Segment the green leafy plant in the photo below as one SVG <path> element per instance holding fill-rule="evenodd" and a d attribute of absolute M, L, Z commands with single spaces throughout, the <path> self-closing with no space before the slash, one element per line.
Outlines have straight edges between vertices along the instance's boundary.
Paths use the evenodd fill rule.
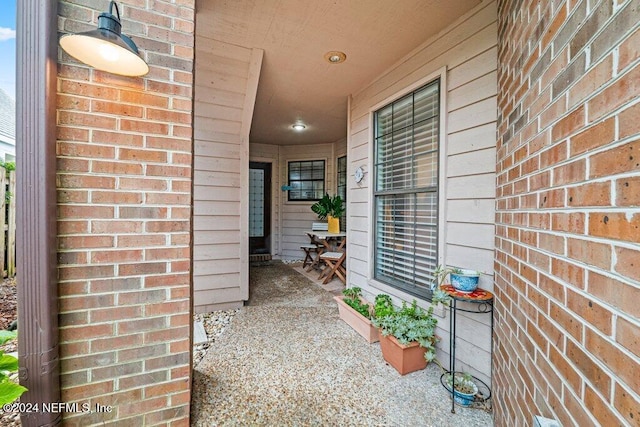
<path fill-rule="evenodd" d="M 325 193 L 322 199 L 318 201 L 311 206 L 311 210 L 318 215 L 319 219 L 323 220 L 330 216 L 337 218 L 341 217 L 345 213 L 344 203 L 340 196 L 336 195 L 332 197 Z"/>
<path fill-rule="evenodd" d="M 371 318 L 370 310 L 370 306 L 362 301 L 361 296 L 361 288 L 357 287 L 353 287 L 351 288 L 347 288 L 342 291 L 343 295 L 345 296 L 343 300 L 344 302 L 362 315 L 368 319 Z"/>
<path fill-rule="evenodd" d="M 408 305 L 404 301 L 401 309 L 391 314 L 384 316 L 371 319 L 374 326 L 378 327 L 383 335 L 392 335 L 402 344 L 406 345 L 412 342 L 418 342 L 420 346 L 426 348 L 425 359 L 432 362 L 436 356 L 435 346 L 438 340 L 435 335 L 435 329 L 437 325 L 437 320 L 433 315 L 434 308 L 439 304 L 448 304 L 451 298 L 443 291 L 438 290 L 434 291 L 431 304 L 427 310 L 423 309 L 417 305 L 417 301 L 413 300 L 412 304 Z"/>
<path fill-rule="evenodd" d="M 2 166 L 7 172 L 16 170 L 16 166 L 15 162 L 10 161 L 8 162 L 4 162 L 0 161 L 0 166 Z"/>
<path fill-rule="evenodd" d="M 443 267 L 442 265 L 438 265 L 433 271 L 434 283 L 433 289 L 437 288 L 444 283 L 445 279 L 450 273 L 457 274 L 462 274 L 462 269 L 455 267 Z"/>
<path fill-rule="evenodd" d="M 0 405 L 13 402 L 21 396 L 27 389 L 24 387 L 11 381 L 9 374 L 18 371 L 18 359 L 13 356 L 5 354 L 0 350 Z M 17 334 L 16 332 L 6 331 L 0 331 L 0 345 L 4 344 L 9 341 L 16 338 Z"/>
<path fill-rule="evenodd" d="M 374 313 L 375 317 L 380 318 L 388 316 L 395 314 L 395 309 L 392 303 L 392 300 L 390 296 L 385 294 L 380 294 L 375 297 Z"/>
<path fill-rule="evenodd" d="M 464 372 L 457 372 L 454 377 L 453 382 L 453 386 L 455 390 L 461 393 L 466 394 L 475 394 L 478 390 L 476 385 L 473 380 L 471 374 Z M 451 374 L 447 374 L 446 380 L 448 385 L 451 386 L 452 383 Z"/>

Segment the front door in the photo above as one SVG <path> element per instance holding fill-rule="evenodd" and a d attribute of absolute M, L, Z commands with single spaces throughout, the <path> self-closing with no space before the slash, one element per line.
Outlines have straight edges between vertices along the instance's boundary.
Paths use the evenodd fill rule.
<path fill-rule="evenodd" d="M 249 191 L 249 236 L 250 240 L 249 245 L 250 254 L 270 254 L 271 222 L 271 163 L 254 162 L 250 162 Z"/>

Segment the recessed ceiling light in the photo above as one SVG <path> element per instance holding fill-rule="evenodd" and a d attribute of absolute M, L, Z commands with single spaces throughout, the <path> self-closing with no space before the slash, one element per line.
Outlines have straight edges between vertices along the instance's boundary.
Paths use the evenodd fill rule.
<path fill-rule="evenodd" d="M 344 52 L 336 51 L 329 51 L 331 52 L 327 52 L 324 56 L 325 60 L 332 64 L 336 64 L 344 62 L 346 59 L 346 55 Z"/>
<path fill-rule="evenodd" d="M 292 128 L 297 131 L 302 131 L 307 128 L 306 127 L 305 125 L 299 123 L 297 124 L 292 125 Z"/>

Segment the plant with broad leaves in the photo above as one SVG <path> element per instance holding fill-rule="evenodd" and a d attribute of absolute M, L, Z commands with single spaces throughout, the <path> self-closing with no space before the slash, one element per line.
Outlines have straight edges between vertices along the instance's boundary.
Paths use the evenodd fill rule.
<path fill-rule="evenodd" d="M 385 316 L 372 319 L 372 323 L 381 330 L 382 335 L 392 335 L 402 344 L 406 345 L 413 341 L 418 342 L 420 346 L 426 348 L 425 359 L 432 362 L 436 356 L 436 351 L 435 346 L 438 340 L 435 334 L 435 329 L 437 325 L 437 320 L 433 315 L 434 307 L 440 304 L 447 305 L 451 299 L 444 291 L 438 290 L 433 292 L 431 305 L 426 310 L 418 306 L 416 300 L 413 300 L 412 304 L 408 305 L 404 301 L 401 309 Z"/>
<path fill-rule="evenodd" d="M 363 316 L 368 319 L 371 317 L 370 312 L 370 306 L 362 301 L 361 296 L 361 288 L 357 287 L 350 288 L 345 288 L 342 292 L 345 297 L 344 297 L 343 301 Z"/>
<path fill-rule="evenodd" d="M 18 371 L 18 359 L 13 356 L 0 351 L 0 405 L 13 402 L 21 396 L 27 389 L 20 385 L 15 383 L 9 378 L 9 374 Z M 0 333 L 0 345 L 4 344 L 9 341 L 16 338 L 17 334 L 15 331 L 6 331 L 2 330 Z"/>

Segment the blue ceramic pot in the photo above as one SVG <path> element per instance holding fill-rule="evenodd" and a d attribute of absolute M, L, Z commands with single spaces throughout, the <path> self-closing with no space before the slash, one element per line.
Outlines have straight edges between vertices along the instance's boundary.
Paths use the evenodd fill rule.
<path fill-rule="evenodd" d="M 476 387 L 474 383 L 473 386 L 475 390 L 473 393 L 469 394 L 463 393 L 458 391 L 454 389 L 454 402 L 462 406 L 468 406 L 472 404 L 470 403 L 473 403 L 475 399 L 475 395 L 476 395 L 478 391 L 477 386 Z"/>
<path fill-rule="evenodd" d="M 477 288 L 479 279 L 479 273 L 475 271 L 471 270 L 462 270 L 462 273 L 458 274 L 454 273 L 450 273 L 451 284 L 457 291 L 465 293 L 471 293 Z"/>

